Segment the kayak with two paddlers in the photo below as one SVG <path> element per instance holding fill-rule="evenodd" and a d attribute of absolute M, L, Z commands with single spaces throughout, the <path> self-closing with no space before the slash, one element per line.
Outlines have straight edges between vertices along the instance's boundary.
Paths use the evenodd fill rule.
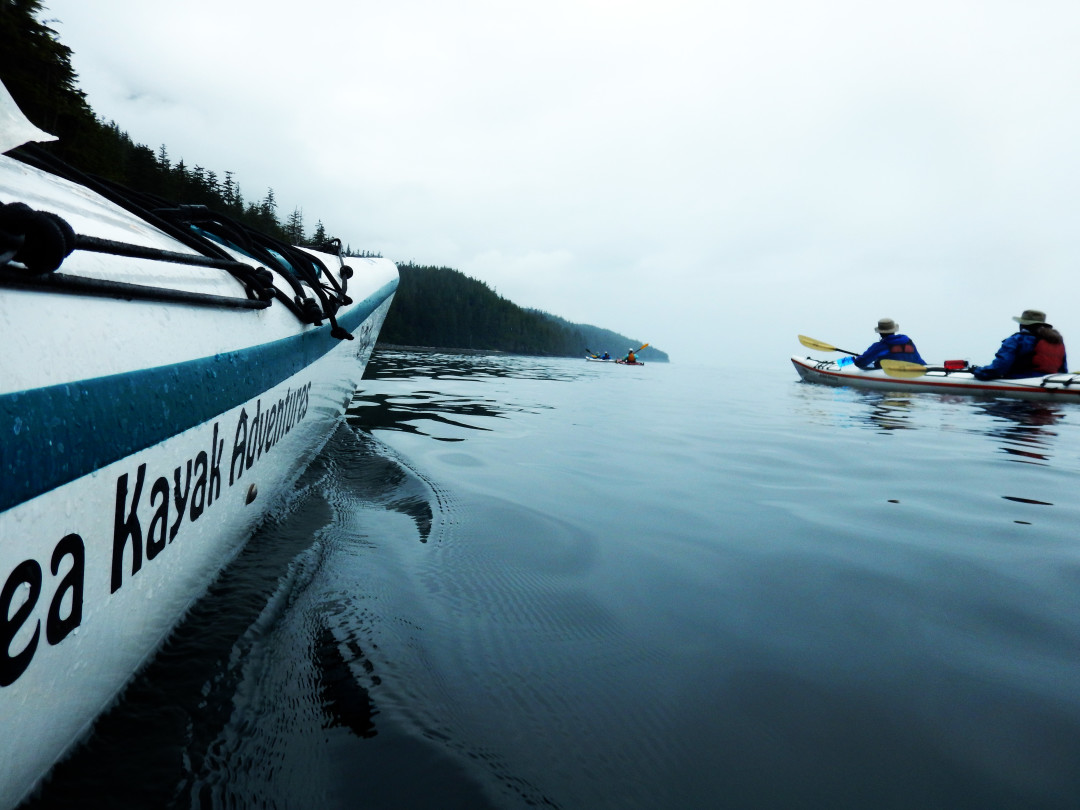
<path fill-rule="evenodd" d="M 954 394 L 989 395 L 1028 399 L 1080 401 L 1080 373 L 1061 372 L 1018 378 L 979 379 L 965 360 L 952 360 L 936 365 L 889 359 L 880 360 L 881 368 L 863 369 L 853 364 L 850 357 L 831 360 L 792 356 L 791 360 L 802 381 L 828 385 L 892 391 L 929 392 Z M 800 335 L 799 340 L 804 346 L 824 352 L 835 351 L 853 354 L 835 346 Z"/>
<path fill-rule="evenodd" d="M 621 365 L 636 365 L 641 366 L 645 364 L 638 360 L 636 355 L 649 346 L 649 343 L 645 343 L 637 349 L 632 348 L 628 349 L 626 357 L 620 358 L 611 358 L 609 354 L 605 351 L 603 355 L 599 355 L 586 348 L 586 355 L 585 359 L 588 361 L 613 362 Z"/>

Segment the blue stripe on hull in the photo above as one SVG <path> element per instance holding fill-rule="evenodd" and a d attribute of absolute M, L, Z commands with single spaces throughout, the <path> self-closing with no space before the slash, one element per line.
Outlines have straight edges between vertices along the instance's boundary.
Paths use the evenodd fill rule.
<path fill-rule="evenodd" d="M 301 371 L 338 346 L 341 341 L 330 336 L 329 324 L 320 328 L 266 344 L 180 363 L 8 394 L 0 396 L 0 512 L 203 423 L 258 396 Z M 392 281 L 339 317 L 338 323 L 352 333 L 397 289 Z"/>

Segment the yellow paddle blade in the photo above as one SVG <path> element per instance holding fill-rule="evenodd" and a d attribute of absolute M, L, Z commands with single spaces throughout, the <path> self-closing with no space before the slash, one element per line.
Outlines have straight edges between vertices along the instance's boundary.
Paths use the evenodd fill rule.
<path fill-rule="evenodd" d="M 800 334 L 798 338 L 802 345 L 819 351 L 834 352 L 840 352 L 858 357 L 858 353 L 829 344 Z"/>
<path fill-rule="evenodd" d="M 927 366 L 917 363 L 906 361 L 887 359 L 881 359 L 881 366 L 887 376 L 898 378 L 912 378 L 923 376 L 927 370 Z"/>
<path fill-rule="evenodd" d="M 801 344 L 809 348 L 821 351 L 829 352 L 840 351 L 836 347 L 818 340 L 803 335 L 799 335 L 798 338 Z"/>
<path fill-rule="evenodd" d="M 635 351 L 639 352 L 650 345 L 651 344 L 647 343 L 645 344 L 644 344 L 637 350 Z"/>

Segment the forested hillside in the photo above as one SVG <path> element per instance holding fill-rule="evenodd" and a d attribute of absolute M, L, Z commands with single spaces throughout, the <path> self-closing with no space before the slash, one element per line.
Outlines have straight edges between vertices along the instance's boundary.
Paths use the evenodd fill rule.
<path fill-rule="evenodd" d="M 71 61 L 72 51 L 61 43 L 56 32 L 42 21 L 43 0 L 0 0 L 0 79 L 25 115 L 36 125 L 59 139 L 35 146 L 92 177 L 104 179 L 161 200 L 163 204 L 199 204 L 288 244 L 319 246 L 336 236 L 326 232 L 321 221 L 308 233 L 298 206 L 283 220 L 278 217 L 278 203 L 271 187 L 259 201 L 247 201 L 232 171 L 219 172 L 180 160 L 174 163 L 165 144 L 155 149 L 134 142 L 115 122 L 105 122 L 94 113 L 78 83 Z M 384 343 L 580 357 L 587 348 L 619 355 L 639 342 L 596 327 L 580 325 L 534 310 L 526 310 L 497 295 L 486 285 L 450 268 L 400 264 L 401 282 L 380 337 Z M 348 256 L 378 255 L 352 247 L 346 238 L 340 237 Z M 667 361 L 664 353 L 650 348 L 642 360 Z M 17 158 L 21 148 L 9 153 Z"/>
<path fill-rule="evenodd" d="M 601 351 L 600 345 L 609 346 L 613 355 L 622 354 L 628 345 L 640 346 L 642 342 L 595 327 L 573 323 L 541 311 L 525 309 L 498 295 L 485 284 L 451 268 L 400 264 L 400 284 L 379 339 L 383 343 L 414 346 L 429 346 L 476 350 L 495 350 L 521 354 L 581 357 L 587 347 Z M 643 360 L 667 361 L 667 354 L 649 349 Z"/>
<path fill-rule="evenodd" d="M 554 315 L 536 310 L 530 310 L 563 326 L 575 330 L 581 337 L 585 348 L 593 353 L 609 352 L 612 357 L 620 357 L 625 355 L 628 348 L 636 348 L 642 345 L 642 341 L 602 328 L 586 324 L 576 324 Z M 667 353 L 655 348 L 651 344 L 640 359 L 649 362 L 669 362 L 669 357 Z"/>

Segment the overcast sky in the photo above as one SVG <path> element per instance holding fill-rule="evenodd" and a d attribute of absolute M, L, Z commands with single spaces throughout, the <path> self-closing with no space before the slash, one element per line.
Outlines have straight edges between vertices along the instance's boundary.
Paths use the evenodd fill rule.
<path fill-rule="evenodd" d="M 1080 46 L 1080 3 L 1021 0 L 869 2 L 865 0 L 707 0 L 546 0 L 542 4 L 501 0 L 224 0 L 163 3 L 142 0 L 46 0 L 45 18 L 73 53 L 73 64 L 92 109 L 142 143 L 210 171 L 234 173 L 247 200 L 259 200 L 273 187 L 282 219 L 300 207 L 309 233 L 318 221 L 354 248 L 376 251 L 393 260 L 455 267 L 516 303 L 617 331 L 665 350 L 679 363 L 718 365 L 747 360 L 784 366 L 801 333 L 853 350 L 866 348 L 878 317 L 894 317 L 931 362 L 956 356 L 987 363 L 1023 308 L 1043 308 L 1080 353 Z"/>

